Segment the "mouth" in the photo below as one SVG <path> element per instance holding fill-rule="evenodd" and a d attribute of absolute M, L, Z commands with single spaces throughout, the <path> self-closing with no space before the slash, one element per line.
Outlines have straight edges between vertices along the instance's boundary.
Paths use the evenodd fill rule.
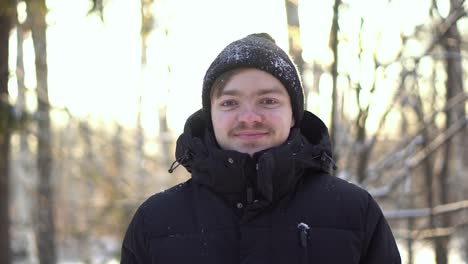
<path fill-rule="evenodd" d="M 235 134 L 236 137 L 242 140 L 248 141 L 252 141 L 260 139 L 268 135 L 268 133 L 263 131 L 252 131 L 248 130 L 250 131 L 241 131 Z"/>

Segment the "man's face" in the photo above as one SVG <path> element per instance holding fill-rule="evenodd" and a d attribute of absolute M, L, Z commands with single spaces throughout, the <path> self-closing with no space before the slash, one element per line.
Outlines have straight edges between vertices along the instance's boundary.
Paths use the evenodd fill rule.
<path fill-rule="evenodd" d="M 219 93 L 215 92 L 211 99 L 211 114 L 214 131 L 216 139 L 221 148 L 228 150 L 234 150 L 252 155 L 257 152 L 280 145 L 286 141 L 289 135 L 290 129 L 294 124 L 290 99 L 287 91 L 280 81 L 268 73 L 257 69 L 245 69 L 230 77 L 223 90 Z"/>

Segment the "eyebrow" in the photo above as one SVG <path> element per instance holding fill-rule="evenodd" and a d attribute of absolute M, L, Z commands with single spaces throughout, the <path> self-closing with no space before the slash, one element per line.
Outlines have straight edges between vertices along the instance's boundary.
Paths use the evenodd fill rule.
<path fill-rule="evenodd" d="M 271 94 L 288 95 L 286 94 L 288 93 L 281 88 L 277 86 L 275 86 L 271 88 L 265 88 L 259 89 L 256 93 L 256 95 L 260 95 Z M 236 96 L 240 94 L 241 93 L 237 90 L 228 90 L 224 89 L 219 95 L 218 97 L 225 95 Z"/>

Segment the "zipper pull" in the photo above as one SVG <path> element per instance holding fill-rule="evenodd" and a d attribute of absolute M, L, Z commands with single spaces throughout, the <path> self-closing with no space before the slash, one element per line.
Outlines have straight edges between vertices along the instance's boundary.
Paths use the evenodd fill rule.
<path fill-rule="evenodd" d="M 310 228 L 306 223 L 300 222 L 297 227 L 300 231 L 300 242 L 302 247 L 307 247 L 308 234 L 308 230 L 310 230 Z"/>
<path fill-rule="evenodd" d="M 338 169 L 337 168 L 337 166 L 335 162 L 332 157 L 331 157 L 324 151 L 323 151 L 320 156 L 321 164 L 322 168 L 326 170 L 329 174 L 332 174 L 334 170 Z"/>
<path fill-rule="evenodd" d="M 253 188 L 250 186 L 248 186 L 246 192 L 247 203 L 250 204 L 253 202 Z"/>
<path fill-rule="evenodd" d="M 169 173 L 173 173 L 175 169 L 181 165 L 182 165 L 191 158 L 191 155 L 189 150 L 186 150 L 183 155 L 176 159 L 171 165 L 168 171 Z"/>
<path fill-rule="evenodd" d="M 168 170 L 169 173 L 173 173 L 175 169 L 181 165 L 178 161 L 177 158 L 171 165 L 169 169 Z"/>

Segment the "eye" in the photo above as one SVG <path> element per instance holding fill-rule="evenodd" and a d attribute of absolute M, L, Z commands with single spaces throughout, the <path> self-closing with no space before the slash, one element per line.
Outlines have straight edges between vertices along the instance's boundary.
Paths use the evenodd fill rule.
<path fill-rule="evenodd" d="M 270 105 L 274 105 L 278 103 L 278 100 L 271 98 L 265 98 L 261 100 L 261 104 Z"/>
<path fill-rule="evenodd" d="M 236 101 L 232 100 L 225 100 L 223 101 L 219 104 L 223 107 L 229 107 L 237 105 Z"/>

